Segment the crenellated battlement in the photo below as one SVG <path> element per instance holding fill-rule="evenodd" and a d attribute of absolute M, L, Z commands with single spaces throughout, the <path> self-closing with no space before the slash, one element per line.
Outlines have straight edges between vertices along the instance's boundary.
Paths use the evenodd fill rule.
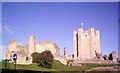
<path fill-rule="evenodd" d="M 9 41 L 9 46 L 11 44 L 15 44 L 16 42 L 17 41 L 13 39 Z"/>
<path fill-rule="evenodd" d="M 10 50 L 11 51 L 17 51 L 16 47 L 17 45 L 16 40 L 13 39 L 9 41 L 9 43 L 8 47 Z"/>
<path fill-rule="evenodd" d="M 94 30 L 94 28 L 90 28 L 86 31 L 82 29 L 84 28 L 80 28 L 76 31 L 73 32 L 76 33 L 77 33 L 83 37 L 87 38 L 92 36 L 97 37 L 99 37 L 100 33 L 99 30 Z"/>
<path fill-rule="evenodd" d="M 87 30 L 83 30 L 83 28 L 80 28 L 76 31 L 74 31 L 74 54 L 75 58 L 83 59 L 86 60 L 84 59 L 89 59 L 95 57 L 95 51 L 99 52 L 100 54 L 100 34 L 99 30 L 95 30 L 94 28 L 90 28 Z"/>

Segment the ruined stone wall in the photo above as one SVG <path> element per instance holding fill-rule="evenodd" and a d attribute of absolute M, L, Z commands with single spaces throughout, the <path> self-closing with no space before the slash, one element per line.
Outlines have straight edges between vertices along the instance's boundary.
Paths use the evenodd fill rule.
<path fill-rule="evenodd" d="M 6 59 L 11 59 L 11 52 L 9 48 L 7 48 L 6 53 Z"/>
<path fill-rule="evenodd" d="M 42 52 L 46 50 L 52 51 L 50 52 L 52 53 L 55 58 L 56 56 L 56 58 L 60 56 L 60 49 L 55 43 L 51 42 L 41 42 L 35 43 L 35 37 L 34 36 L 30 36 L 29 39 L 29 44 L 25 46 L 23 45 L 17 45 L 16 41 L 14 40 L 10 40 L 8 47 L 6 51 L 6 59 L 11 59 L 10 63 L 11 62 L 13 62 L 12 57 L 14 53 L 12 52 L 15 52 L 16 53 L 18 58 L 17 59 L 17 64 L 31 64 L 32 63 L 32 59 L 31 54 L 35 52 L 41 53 Z M 26 60 L 27 58 L 28 56 L 28 60 Z"/>
<path fill-rule="evenodd" d="M 54 43 L 50 42 L 38 42 L 40 43 L 36 43 L 35 48 L 36 48 L 36 52 L 40 53 L 46 50 L 52 51 L 51 52 L 54 56 L 54 57 L 58 55 L 59 55 L 60 51 L 59 53 L 59 49 Z"/>
<path fill-rule="evenodd" d="M 9 51 L 17 51 L 17 47 L 16 49 L 17 45 L 17 44 L 15 40 L 10 40 L 9 42 L 8 49 L 9 47 Z"/>
<path fill-rule="evenodd" d="M 64 47 L 64 58 L 67 59 L 67 49 L 68 48 Z"/>
<path fill-rule="evenodd" d="M 6 59 L 11 59 L 12 58 L 12 54 L 13 50 L 15 53 L 18 49 L 17 50 L 17 45 L 16 40 L 11 40 L 10 39 L 9 44 L 6 51 Z"/>

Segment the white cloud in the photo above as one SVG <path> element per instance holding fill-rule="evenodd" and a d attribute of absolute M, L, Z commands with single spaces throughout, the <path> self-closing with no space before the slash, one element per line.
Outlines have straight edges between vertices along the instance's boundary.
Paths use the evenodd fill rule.
<path fill-rule="evenodd" d="M 13 33 L 15 32 L 12 31 L 10 26 L 6 25 L 5 24 L 2 28 L 2 33 L 14 34 Z"/>

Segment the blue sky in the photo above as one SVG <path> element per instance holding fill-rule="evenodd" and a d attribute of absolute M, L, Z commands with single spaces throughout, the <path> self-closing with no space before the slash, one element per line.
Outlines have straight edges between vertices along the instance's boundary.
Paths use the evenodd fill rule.
<path fill-rule="evenodd" d="M 118 51 L 118 6 L 116 2 L 97 2 L 99 3 L 93 2 L 90 3 L 86 2 L 87 3 L 81 2 L 63 2 L 59 3 L 53 2 L 45 2 L 47 3 L 41 2 L 31 2 L 22 3 L 24 2 L 15 3 L 17 2 L 11 3 L 7 3 L 7 2 L 2 4 L 2 26 L 3 30 L 2 35 L 3 56 L 4 58 L 5 50 L 6 48 L 10 39 L 16 39 L 17 43 L 25 45 L 28 44 L 28 39 L 29 35 L 34 35 L 36 38 L 36 42 L 43 41 L 52 41 L 57 44 L 58 47 L 60 47 L 60 51 L 62 55 L 64 47 L 67 47 L 68 51 L 68 54 L 73 54 L 73 31 L 74 31 L 81 27 L 81 23 L 83 23 L 83 27 L 85 31 L 86 30 L 89 28 L 93 27 L 96 29 L 100 30 L 101 36 L 101 53 L 104 54 L 108 54 L 114 50 L 114 51 Z"/>

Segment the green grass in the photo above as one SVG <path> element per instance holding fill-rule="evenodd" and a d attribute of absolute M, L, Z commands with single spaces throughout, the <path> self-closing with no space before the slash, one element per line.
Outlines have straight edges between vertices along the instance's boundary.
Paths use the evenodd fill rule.
<path fill-rule="evenodd" d="M 85 65 L 81 66 L 68 66 L 64 65 L 57 61 L 55 61 L 53 65 L 53 69 L 57 70 L 58 71 L 82 71 L 95 67 L 93 66 L 89 66 Z"/>
<path fill-rule="evenodd" d="M 16 65 L 16 69 L 28 70 L 41 71 L 56 71 L 54 69 L 50 69 L 39 67 L 35 62 L 34 64 L 26 65 L 22 65 L 18 64 Z M 7 66 L 6 69 L 14 69 L 14 64 L 10 63 L 7 62 Z M 3 61 L 2 64 L 2 68 L 5 69 L 5 61 Z"/>
<path fill-rule="evenodd" d="M 58 61 L 54 61 L 54 63 L 52 67 L 52 69 L 43 68 L 38 66 L 36 63 L 28 65 L 21 65 L 17 64 L 16 67 L 16 69 L 28 70 L 41 71 L 83 71 L 96 67 L 101 67 L 110 66 L 114 66 L 114 65 L 100 64 L 84 64 L 81 66 L 67 66 L 62 64 Z M 7 63 L 7 69 L 14 69 L 14 65 L 10 63 Z M 1 63 L 0 61 L 0 65 L 2 63 L 2 69 L 5 69 L 5 61 L 2 61 Z"/>

